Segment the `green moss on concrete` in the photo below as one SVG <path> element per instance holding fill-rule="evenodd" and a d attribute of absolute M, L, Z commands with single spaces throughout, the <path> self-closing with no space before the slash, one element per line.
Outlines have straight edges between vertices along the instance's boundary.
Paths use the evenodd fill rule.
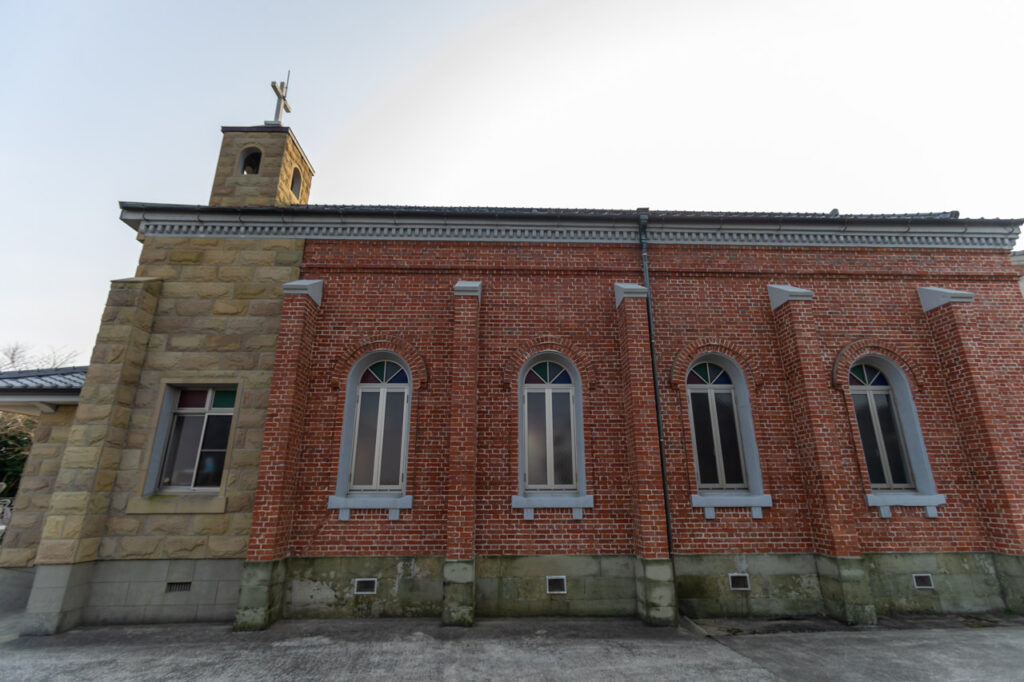
<path fill-rule="evenodd" d="M 722 554 L 718 555 L 674 555 L 677 591 L 682 611 L 691 617 L 762 617 L 821 614 L 824 610 L 813 554 Z M 727 576 L 731 573 L 749 573 L 751 590 L 732 590 Z"/>
<path fill-rule="evenodd" d="M 432 616 L 441 614 L 444 600 L 443 571 L 443 559 L 439 557 L 326 557 L 322 558 L 295 558 L 288 560 L 284 613 L 291 618 L 410 616 Z M 377 578 L 377 593 L 373 595 L 354 595 L 354 580 L 358 578 Z"/>
<path fill-rule="evenodd" d="M 239 600 L 236 609 L 234 626 L 235 630 L 259 630 L 264 629 L 280 618 L 283 612 L 286 571 L 286 560 L 264 562 L 248 562 L 244 563 L 240 584 Z"/>
<path fill-rule="evenodd" d="M 635 579 L 635 557 L 629 556 L 556 555 L 558 556 L 493 557 L 476 557 L 476 613 L 480 616 L 627 616 L 636 614 Z M 547 576 L 564 576 L 567 581 L 567 594 L 547 594 Z"/>

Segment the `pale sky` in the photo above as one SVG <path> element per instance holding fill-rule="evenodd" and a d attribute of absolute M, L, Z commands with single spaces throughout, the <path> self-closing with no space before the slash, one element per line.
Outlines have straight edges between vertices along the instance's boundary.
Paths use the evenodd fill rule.
<path fill-rule="evenodd" d="M 257 125 L 272 117 L 274 98 L 268 83 L 291 71 L 291 126 L 316 170 L 310 203 L 469 205 L 716 210 L 900 212 L 960 210 L 963 217 L 1024 217 L 1021 38 L 1024 34 L 1024 3 L 1017 1 L 647 0 L 463 0 L 172 2 L 0 2 L 0 205 L 0 343 L 76 350 L 78 364 L 87 364 L 111 279 L 133 276 L 139 250 L 133 231 L 118 220 L 117 200 L 206 204 L 224 125 Z"/>

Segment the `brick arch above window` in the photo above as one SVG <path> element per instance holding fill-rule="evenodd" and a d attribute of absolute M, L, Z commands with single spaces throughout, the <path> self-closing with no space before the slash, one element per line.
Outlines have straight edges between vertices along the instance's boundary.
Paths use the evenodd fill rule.
<path fill-rule="evenodd" d="M 361 338 L 345 346 L 335 357 L 331 374 L 331 386 L 336 388 L 345 386 L 350 371 L 354 364 L 367 354 L 377 351 L 390 351 L 400 356 L 409 365 L 412 387 L 419 392 L 427 385 L 429 377 L 428 366 L 420 353 L 408 342 L 398 336 L 387 336 L 372 340 L 368 337 Z"/>
<path fill-rule="evenodd" d="M 892 349 L 895 345 L 876 338 L 864 338 L 852 342 L 843 347 L 836 356 L 833 363 L 831 374 L 831 386 L 838 390 L 845 390 L 849 382 L 848 376 L 851 367 L 866 356 L 875 355 L 884 357 L 899 367 L 915 392 L 920 388 L 921 383 L 911 364 L 906 361 L 901 353 Z"/>
<path fill-rule="evenodd" d="M 677 352 L 672 363 L 669 378 L 670 387 L 680 391 L 685 391 L 687 374 L 690 367 L 697 358 L 710 354 L 716 354 L 729 357 L 733 361 L 741 368 L 748 386 L 753 389 L 758 389 L 762 383 L 760 370 L 755 363 L 735 347 L 720 339 L 710 338 L 697 341 L 686 346 Z"/>
<path fill-rule="evenodd" d="M 573 362 L 580 375 L 581 384 L 589 388 L 593 388 L 596 381 L 593 365 L 590 355 L 577 344 L 573 339 L 551 335 L 533 339 L 519 346 L 507 356 L 502 366 L 502 384 L 504 388 L 511 390 L 518 391 L 519 380 L 521 371 L 525 363 L 531 358 L 543 352 L 553 352 L 563 355 Z"/>

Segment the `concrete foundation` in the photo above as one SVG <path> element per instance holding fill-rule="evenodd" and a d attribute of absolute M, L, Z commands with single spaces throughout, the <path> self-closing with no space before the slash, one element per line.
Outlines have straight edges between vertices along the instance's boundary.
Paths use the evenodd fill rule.
<path fill-rule="evenodd" d="M 476 581 L 475 566 L 475 560 L 446 560 L 443 569 L 443 590 L 444 600 L 442 614 L 442 622 L 446 625 L 460 625 L 467 626 L 473 624 L 475 609 L 475 585 Z"/>
<path fill-rule="evenodd" d="M 37 566 L 22 628 L 23 634 L 52 634 L 80 625 L 213 621 L 229 621 L 234 615 L 238 599 L 242 560 L 135 560 L 86 562 L 77 564 Z"/>

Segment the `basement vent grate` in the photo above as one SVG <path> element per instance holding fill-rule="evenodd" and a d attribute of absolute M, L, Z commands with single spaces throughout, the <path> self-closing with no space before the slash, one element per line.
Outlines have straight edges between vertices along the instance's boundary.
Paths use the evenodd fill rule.
<path fill-rule="evenodd" d="M 165 593 L 182 592 L 189 592 L 191 588 L 191 582 L 167 582 Z"/>
<path fill-rule="evenodd" d="M 377 578 L 361 578 L 354 580 L 354 594 L 359 595 L 374 595 L 377 591 Z"/>
<path fill-rule="evenodd" d="M 565 576 L 547 576 L 547 594 L 567 594 L 567 582 Z"/>
<path fill-rule="evenodd" d="M 728 576 L 730 589 L 735 590 L 750 590 L 750 585 L 749 574 L 745 573 L 730 573 Z"/>
<path fill-rule="evenodd" d="M 934 589 L 933 579 L 931 574 L 913 574 L 914 585 L 915 589 Z"/>

